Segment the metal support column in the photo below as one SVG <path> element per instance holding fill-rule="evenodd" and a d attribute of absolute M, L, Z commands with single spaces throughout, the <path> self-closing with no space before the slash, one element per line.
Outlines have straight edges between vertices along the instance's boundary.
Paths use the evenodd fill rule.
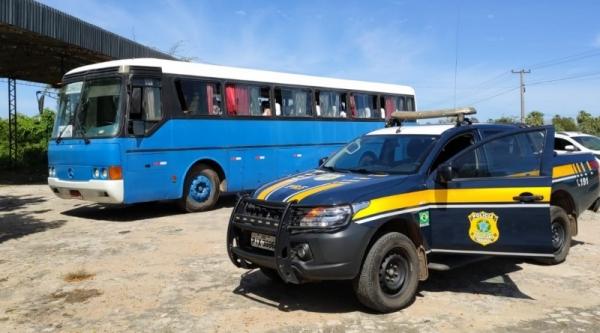
<path fill-rule="evenodd" d="M 8 78 L 8 108 L 9 120 L 8 124 L 9 130 L 9 159 L 12 167 L 14 167 L 17 160 L 17 110 L 16 87 L 16 79 L 12 78 Z"/>

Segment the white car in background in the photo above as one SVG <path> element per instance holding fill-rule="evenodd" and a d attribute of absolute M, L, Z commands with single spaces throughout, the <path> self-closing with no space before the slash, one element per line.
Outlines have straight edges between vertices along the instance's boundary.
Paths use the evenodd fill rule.
<path fill-rule="evenodd" d="M 595 155 L 596 159 L 600 162 L 600 138 L 592 135 L 586 134 L 579 132 L 557 132 L 555 135 L 555 145 L 554 149 L 559 153 L 570 152 L 589 152 Z"/>

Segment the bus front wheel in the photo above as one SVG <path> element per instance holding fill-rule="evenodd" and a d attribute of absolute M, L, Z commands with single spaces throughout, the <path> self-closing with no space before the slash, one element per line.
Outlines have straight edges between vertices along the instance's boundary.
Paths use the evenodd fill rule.
<path fill-rule="evenodd" d="M 219 187 L 220 183 L 219 177 L 216 171 L 205 165 L 199 164 L 201 165 L 194 166 L 187 174 L 184 185 L 183 195 L 180 201 L 180 206 L 188 212 L 196 212 L 209 210 L 214 207 L 219 197 L 220 191 Z"/>

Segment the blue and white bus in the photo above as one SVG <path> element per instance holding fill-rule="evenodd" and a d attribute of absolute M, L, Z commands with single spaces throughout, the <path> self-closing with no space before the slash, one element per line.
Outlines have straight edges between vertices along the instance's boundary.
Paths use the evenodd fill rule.
<path fill-rule="evenodd" d="M 49 172 L 48 183 L 52 191 L 61 198 L 125 204 L 162 200 L 177 200 L 186 211 L 200 211 L 212 208 L 222 193 L 251 190 L 280 177 L 315 167 L 320 158 L 327 156 L 353 138 L 383 126 L 386 118 L 394 111 L 415 111 L 414 89 L 405 86 L 347 80 L 193 63 L 153 59 L 128 59 L 89 65 L 72 70 L 64 76 L 52 139 L 49 145 Z"/>

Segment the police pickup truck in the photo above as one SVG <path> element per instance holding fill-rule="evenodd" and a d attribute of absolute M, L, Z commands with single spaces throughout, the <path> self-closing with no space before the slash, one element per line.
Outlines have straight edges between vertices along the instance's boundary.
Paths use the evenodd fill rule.
<path fill-rule="evenodd" d="M 429 269 L 444 267 L 444 258 L 466 258 L 496 256 L 530 257 L 548 264 L 556 264 L 564 261 L 569 251 L 572 236 L 577 234 L 577 219 L 586 209 L 597 210 L 600 187 L 599 164 L 592 154 L 556 155 L 553 150 L 554 130 L 552 126 L 532 127 L 512 125 L 472 124 L 463 116 L 474 113 L 474 108 L 449 111 L 393 113 L 394 125 L 359 137 L 331 156 L 317 169 L 288 177 L 263 186 L 251 196 L 241 197 L 233 210 L 228 227 L 227 246 L 229 257 L 236 266 L 249 269 L 258 267 L 268 277 L 295 284 L 309 281 L 330 280 L 352 280 L 357 299 L 367 307 L 382 312 L 394 311 L 409 305 L 414 299 L 418 283 L 427 279 Z M 436 116 L 457 116 L 457 125 L 402 126 L 400 122 L 410 119 L 430 118 Z"/>

